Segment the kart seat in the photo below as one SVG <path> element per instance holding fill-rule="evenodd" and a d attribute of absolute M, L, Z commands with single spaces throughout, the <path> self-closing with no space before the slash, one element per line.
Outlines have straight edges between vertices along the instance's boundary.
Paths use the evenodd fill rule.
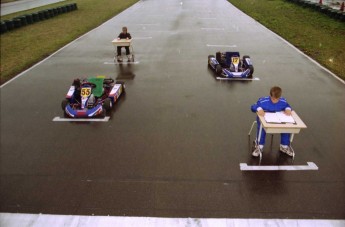
<path fill-rule="evenodd" d="M 96 77 L 91 77 L 93 78 L 88 78 L 88 82 L 95 84 L 96 86 L 97 87 L 93 88 L 92 93 L 93 93 L 95 97 L 101 97 L 103 94 L 103 84 L 104 78 Z"/>

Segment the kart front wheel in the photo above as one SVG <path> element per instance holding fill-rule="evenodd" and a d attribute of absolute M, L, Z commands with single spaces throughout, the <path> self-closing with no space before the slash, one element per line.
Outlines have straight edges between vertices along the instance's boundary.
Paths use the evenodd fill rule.
<path fill-rule="evenodd" d="M 64 112 L 66 107 L 69 103 L 69 100 L 68 99 L 64 99 L 61 103 L 61 107 Z"/>
<path fill-rule="evenodd" d="M 250 69 L 249 78 L 253 78 L 254 67 L 251 65 L 249 65 L 248 68 Z"/>
<path fill-rule="evenodd" d="M 111 110 L 112 108 L 112 103 L 110 98 L 106 98 L 103 104 L 104 109 L 107 110 Z"/>
<path fill-rule="evenodd" d="M 217 75 L 221 75 L 222 71 L 222 67 L 220 65 L 216 65 L 215 67 L 215 71 Z"/>
<path fill-rule="evenodd" d="M 98 119 L 98 117 L 103 119 L 104 118 L 106 117 L 106 109 L 104 108 L 102 108 L 102 112 L 97 116 Z"/>

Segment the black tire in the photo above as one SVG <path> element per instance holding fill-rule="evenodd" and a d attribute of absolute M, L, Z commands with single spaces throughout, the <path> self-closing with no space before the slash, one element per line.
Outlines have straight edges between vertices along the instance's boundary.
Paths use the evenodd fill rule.
<path fill-rule="evenodd" d="M 61 103 L 61 107 L 64 112 L 66 107 L 68 104 L 69 106 L 69 100 L 68 99 L 64 99 Z"/>
<path fill-rule="evenodd" d="M 246 55 L 244 55 L 242 59 L 243 59 L 244 62 L 245 58 L 249 58 L 250 60 L 250 56 Z"/>
<path fill-rule="evenodd" d="M 51 18 L 50 14 L 48 10 L 45 10 L 43 11 L 44 15 L 45 20 L 46 19 L 50 19 Z"/>
<path fill-rule="evenodd" d="M 29 14 L 25 15 L 25 17 L 28 25 L 29 24 L 33 24 L 34 23 L 33 20 L 32 14 Z"/>
<path fill-rule="evenodd" d="M 64 118 L 71 118 L 65 111 L 64 113 Z"/>
<path fill-rule="evenodd" d="M 48 14 L 49 12 L 50 18 L 51 18 L 55 16 L 54 11 L 53 9 L 48 9 Z"/>
<path fill-rule="evenodd" d="M 106 109 L 105 108 L 101 109 L 103 110 L 101 114 L 98 116 L 101 118 L 105 118 L 106 116 Z"/>
<path fill-rule="evenodd" d="M 21 26 L 26 26 L 27 25 L 27 21 L 25 16 L 18 16 L 20 17 L 16 17 L 15 19 L 19 19 L 21 22 Z"/>
<path fill-rule="evenodd" d="M 220 63 L 221 63 L 222 57 L 222 53 L 218 51 L 217 53 L 216 51 L 216 60 Z"/>
<path fill-rule="evenodd" d="M 110 98 L 106 98 L 103 104 L 104 109 L 108 111 L 109 110 L 111 110 L 113 105 Z"/>
<path fill-rule="evenodd" d="M 33 12 L 32 17 L 34 24 L 35 22 L 39 22 L 40 21 L 39 14 L 38 13 L 34 13 Z"/>
<path fill-rule="evenodd" d="M 248 77 L 248 78 L 252 78 L 253 77 L 254 69 L 253 65 L 248 65 L 245 59 L 248 58 L 250 59 L 250 56 L 246 55 L 244 55 L 242 59 L 243 63 L 245 67 L 246 68 L 250 69 L 250 73 Z"/>
<path fill-rule="evenodd" d="M 222 68 L 219 64 L 215 66 L 215 71 L 217 75 L 221 75 L 222 73 Z"/>
<path fill-rule="evenodd" d="M 249 65 L 248 68 L 250 69 L 250 73 L 248 77 L 251 78 L 253 78 L 254 68 L 252 65 Z"/>
<path fill-rule="evenodd" d="M 13 19 L 14 24 L 14 28 L 18 28 L 22 27 L 22 24 L 20 19 L 18 18 L 14 18 L 16 19 Z"/>
<path fill-rule="evenodd" d="M 40 22 L 41 21 L 45 20 L 44 11 L 39 11 L 38 14 Z"/>
<path fill-rule="evenodd" d="M 65 5 L 66 9 L 66 12 L 70 12 L 71 10 L 71 6 L 69 5 Z"/>
<path fill-rule="evenodd" d="M 4 22 L 6 25 L 8 31 L 14 29 L 14 22 L 11 20 L 4 20 Z"/>
<path fill-rule="evenodd" d="M 2 34 L 8 31 L 6 24 L 7 23 L 5 23 L 1 21 L 1 34 Z"/>

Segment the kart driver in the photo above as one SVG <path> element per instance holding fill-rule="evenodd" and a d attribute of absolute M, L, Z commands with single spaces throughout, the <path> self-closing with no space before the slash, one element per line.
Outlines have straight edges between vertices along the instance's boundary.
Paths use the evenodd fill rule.
<path fill-rule="evenodd" d="M 130 57 L 130 55 L 129 46 L 117 46 L 117 57 L 118 61 L 122 61 L 121 54 L 121 49 L 124 47 L 126 51 L 126 54 L 129 62 L 131 60 Z M 130 33 L 127 32 L 127 27 L 123 27 L 121 32 L 118 37 L 118 41 L 120 39 L 131 39 L 131 37 Z"/>
<path fill-rule="evenodd" d="M 257 103 L 251 106 L 251 112 L 257 112 L 259 116 L 264 116 L 266 112 L 275 112 L 284 111 L 286 115 L 291 115 L 291 108 L 285 98 L 281 97 L 282 93 L 282 88 L 275 86 L 270 89 L 270 96 L 262 97 L 258 99 Z M 280 151 L 290 156 L 293 156 L 293 152 L 290 147 L 290 133 L 281 133 L 281 138 Z M 252 153 L 253 157 L 258 157 L 264 146 L 266 133 L 264 129 L 262 129 L 261 137 L 259 142 L 255 143 L 256 145 Z M 257 137 L 258 137 L 260 126 L 260 122 L 257 116 Z M 259 139 L 257 138 L 256 142 Z"/>

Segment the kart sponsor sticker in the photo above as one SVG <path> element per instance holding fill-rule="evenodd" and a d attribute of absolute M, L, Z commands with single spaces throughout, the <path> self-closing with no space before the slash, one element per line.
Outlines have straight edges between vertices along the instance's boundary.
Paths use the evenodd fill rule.
<path fill-rule="evenodd" d="M 109 96 L 114 96 L 116 95 L 118 97 L 120 93 L 121 91 L 122 93 L 122 89 L 121 84 L 115 84 L 110 93 Z"/>
<path fill-rule="evenodd" d="M 245 58 L 245 62 L 246 61 L 248 65 L 252 65 L 252 63 L 250 58 Z"/>
<path fill-rule="evenodd" d="M 71 98 L 75 90 L 75 86 L 71 86 L 69 89 L 68 94 L 67 92 L 66 98 Z"/>

